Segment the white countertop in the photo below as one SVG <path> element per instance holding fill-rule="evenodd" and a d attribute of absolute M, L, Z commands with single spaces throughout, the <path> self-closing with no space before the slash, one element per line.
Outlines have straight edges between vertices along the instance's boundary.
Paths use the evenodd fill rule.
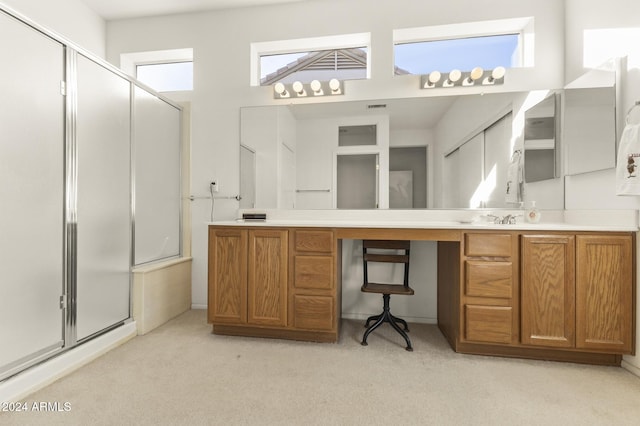
<path fill-rule="evenodd" d="M 537 223 L 523 222 L 522 210 L 369 210 L 250 210 L 250 212 L 267 213 L 267 221 L 225 220 L 206 223 L 210 225 L 231 226 L 281 227 L 318 227 L 341 228 L 406 228 L 429 229 L 467 229 L 571 231 L 605 231 L 636 232 L 640 229 L 638 219 L 638 210 L 628 210 L 541 211 L 541 221 Z M 508 214 L 516 215 L 516 224 L 493 224 L 488 214 L 503 217 Z M 242 216 L 243 211 L 239 211 L 238 217 Z"/>

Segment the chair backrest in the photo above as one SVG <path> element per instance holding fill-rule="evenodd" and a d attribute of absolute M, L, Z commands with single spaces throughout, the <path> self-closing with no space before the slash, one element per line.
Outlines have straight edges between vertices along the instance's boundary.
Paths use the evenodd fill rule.
<path fill-rule="evenodd" d="M 368 262 L 375 262 L 398 263 L 404 264 L 404 271 L 403 286 L 409 287 L 409 269 L 410 247 L 410 241 L 400 240 L 363 240 L 363 254 L 364 284 L 365 288 L 369 284 L 368 277 Z M 375 253 L 368 252 L 369 249 L 375 249 Z"/>

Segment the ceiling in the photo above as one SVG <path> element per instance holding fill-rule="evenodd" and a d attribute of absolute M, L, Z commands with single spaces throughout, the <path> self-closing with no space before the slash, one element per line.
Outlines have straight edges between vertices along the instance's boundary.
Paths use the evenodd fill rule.
<path fill-rule="evenodd" d="M 109 20 L 123 19 L 172 14 L 246 7 L 305 1 L 309 0 L 134 0 L 80 0 L 104 19 Z"/>

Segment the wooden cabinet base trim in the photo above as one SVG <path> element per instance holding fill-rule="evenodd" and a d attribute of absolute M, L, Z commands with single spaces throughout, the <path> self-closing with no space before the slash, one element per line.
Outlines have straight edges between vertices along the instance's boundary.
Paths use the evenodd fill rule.
<path fill-rule="evenodd" d="M 270 338 L 307 341 L 326 343 L 335 343 L 338 339 L 338 332 L 316 332 L 285 329 L 267 328 L 228 325 L 214 324 L 212 334 L 249 337 Z"/>
<path fill-rule="evenodd" d="M 574 351 L 567 351 L 547 349 L 528 348 L 509 346 L 476 344 L 459 342 L 454 349 L 456 352 L 477 355 L 483 355 L 507 357 L 551 361 L 572 362 L 576 363 L 597 365 L 620 366 L 622 359 L 622 355 Z"/>

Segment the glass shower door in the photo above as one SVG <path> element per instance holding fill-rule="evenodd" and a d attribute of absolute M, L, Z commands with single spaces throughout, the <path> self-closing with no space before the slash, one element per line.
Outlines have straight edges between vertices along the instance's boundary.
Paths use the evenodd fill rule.
<path fill-rule="evenodd" d="M 64 184 L 64 98 L 61 92 L 61 83 L 64 79 L 64 46 L 48 37 L 0 12 L 0 54 L 11 66 L 0 66 L 0 91 L 3 100 L 0 104 L 1 129 L 0 137 L 0 233 L 3 241 L 0 245 L 0 291 L 3 303 L 0 312 L 0 380 L 16 372 L 20 366 L 33 363 L 63 347 L 63 312 L 60 301 L 64 286 L 63 264 Z"/>
<path fill-rule="evenodd" d="M 81 340 L 129 318 L 130 307 L 131 219 L 130 158 L 130 82 L 81 55 L 77 56 L 77 120 L 76 127 L 78 175 L 77 180 L 77 323 L 76 340 Z"/>

